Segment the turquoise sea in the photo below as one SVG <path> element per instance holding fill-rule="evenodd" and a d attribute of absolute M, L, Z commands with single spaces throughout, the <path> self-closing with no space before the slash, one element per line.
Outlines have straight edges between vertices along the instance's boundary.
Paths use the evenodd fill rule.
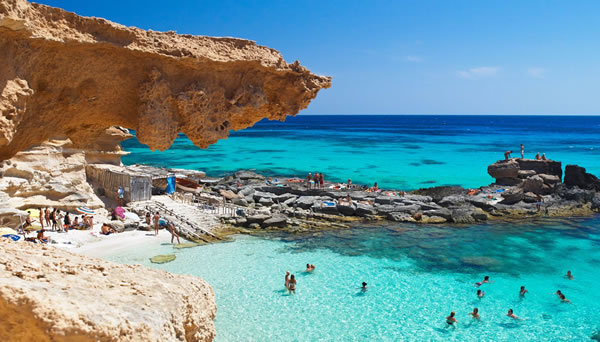
<path fill-rule="evenodd" d="M 519 224 L 498 223 L 459 227 L 420 226 L 400 224 L 381 226 L 357 226 L 352 229 L 310 233 L 293 236 L 239 236 L 232 242 L 178 250 L 169 245 L 150 245 L 145 249 L 135 248 L 124 254 L 108 256 L 110 260 L 125 263 L 137 263 L 174 272 L 202 277 L 212 285 L 216 294 L 218 310 L 215 320 L 218 341 L 587 341 L 600 327 L 600 218 L 538 221 Z M 297 276 L 297 293 L 289 296 L 284 289 L 284 274 L 287 269 Z M 163 265 L 150 264 L 148 258 L 156 254 L 177 254 L 177 260 Z M 480 286 L 486 295 L 478 300 L 474 283 L 483 279 L 488 274 L 493 283 Z M 459 322 L 456 328 L 446 328 L 445 317 L 453 310 Z M 468 315 L 475 306 L 479 309 L 481 321 L 475 321 Z M 560 289 L 572 303 L 562 303 L 554 293 Z M 314 274 L 303 273 L 306 263 L 316 264 Z M 510 307 L 521 320 L 505 317 Z M 523 299 L 518 296 L 521 285 L 529 291 Z M 566 270 L 572 270 L 575 280 L 565 279 Z M 362 281 L 368 282 L 366 293 L 359 289 Z"/>
<path fill-rule="evenodd" d="M 124 149 L 134 153 L 122 159 L 125 164 L 144 163 L 154 165 L 204 170 L 210 176 L 220 176 L 241 169 L 255 169 L 264 174 L 303 177 L 309 172 L 323 172 L 327 179 L 345 182 L 350 177 L 354 183 L 371 184 L 376 181 L 381 186 L 406 190 L 438 185 L 458 184 L 467 187 L 477 187 L 491 183 L 492 179 L 487 173 L 487 165 L 503 157 L 504 151 L 513 150 L 516 157 L 519 153 L 519 144 L 525 144 L 525 157 L 533 158 L 537 152 L 545 153 L 548 158 L 562 161 L 564 165 L 574 163 L 587 168 L 589 172 L 600 175 L 600 116 L 436 116 L 326 115 L 322 116 L 300 115 L 288 118 L 285 122 L 263 121 L 248 129 L 231 133 L 230 137 L 202 150 L 193 146 L 189 139 L 181 135 L 169 150 L 152 152 L 134 139 L 122 142 Z"/>
<path fill-rule="evenodd" d="M 589 341 L 600 327 L 600 221 L 598 217 L 455 226 L 421 226 L 402 224 L 357 225 L 350 229 L 291 235 L 236 236 L 234 241 L 177 251 L 169 245 L 153 245 L 106 257 L 117 262 L 141 264 L 174 272 L 200 276 L 212 285 L 217 297 L 217 341 Z M 134 139 L 124 142 L 122 147 L 133 153 L 123 159 L 126 164 L 138 163 L 205 170 L 211 177 L 228 174 L 240 169 L 254 169 L 270 175 L 303 176 L 308 172 L 323 172 L 328 179 L 366 183 L 378 182 L 382 186 L 407 189 L 446 184 L 475 187 L 492 182 L 486 171 L 487 165 L 503 157 L 504 151 L 512 149 L 517 157 L 520 142 L 525 144 L 526 157 L 533 158 L 536 152 L 545 153 L 548 158 L 581 165 L 593 173 L 600 174 L 600 116 L 298 116 L 283 123 L 263 121 L 204 150 L 197 149 L 182 135 L 167 152 L 151 152 Z M 298 277 L 297 293 L 289 296 L 284 290 L 284 274 L 287 269 Z M 148 257 L 169 253 L 177 254 L 176 261 L 163 265 L 150 264 Z M 494 282 L 481 286 L 487 295 L 477 299 L 475 283 L 487 274 Z M 453 310 L 459 322 L 456 328 L 448 328 L 444 318 Z M 560 289 L 572 303 L 562 303 L 554 293 Z M 476 306 L 482 321 L 475 321 L 467 315 Z M 314 274 L 303 273 L 306 263 L 316 264 Z M 505 316 L 510 307 L 521 319 L 513 320 Z M 523 299 L 518 296 L 520 285 L 530 290 Z M 563 276 L 570 269 L 576 278 L 570 281 Z M 367 293 L 359 290 L 362 281 L 369 283 Z"/>

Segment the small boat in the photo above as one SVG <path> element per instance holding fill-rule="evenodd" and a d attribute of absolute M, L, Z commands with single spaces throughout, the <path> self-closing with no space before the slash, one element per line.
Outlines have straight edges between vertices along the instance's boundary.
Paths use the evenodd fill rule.
<path fill-rule="evenodd" d="M 198 193 L 202 190 L 202 186 L 195 182 L 187 179 L 181 178 L 176 177 L 176 187 L 181 190 L 185 191 Z"/>

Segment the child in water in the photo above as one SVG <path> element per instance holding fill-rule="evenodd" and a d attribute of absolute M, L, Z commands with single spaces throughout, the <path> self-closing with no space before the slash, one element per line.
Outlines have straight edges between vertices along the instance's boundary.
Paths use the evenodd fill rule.
<path fill-rule="evenodd" d="M 480 317 L 478 313 L 478 308 L 474 308 L 472 313 L 468 314 L 471 315 L 473 319 L 481 320 L 480 319 Z"/>

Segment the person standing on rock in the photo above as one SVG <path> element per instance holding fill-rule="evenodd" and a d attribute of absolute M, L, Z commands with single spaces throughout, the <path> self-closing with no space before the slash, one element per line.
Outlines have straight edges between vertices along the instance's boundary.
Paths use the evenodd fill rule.
<path fill-rule="evenodd" d="M 505 158 L 505 160 L 509 160 L 511 158 L 511 154 L 512 152 L 510 149 L 508 152 L 507 150 L 504 154 Z"/>
<path fill-rule="evenodd" d="M 154 222 L 155 234 L 156 237 L 158 235 L 159 225 L 160 216 L 159 212 L 156 212 L 153 218 Z"/>
<path fill-rule="evenodd" d="M 316 190 L 319 186 L 320 174 L 317 172 L 315 172 L 314 175 L 313 180 L 314 178 L 314 187 Z"/>
<path fill-rule="evenodd" d="M 44 229 L 44 220 L 45 216 L 44 212 L 41 207 L 39 209 L 38 207 L 39 212 L 39 216 L 40 224 L 43 231 Z"/>
<path fill-rule="evenodd" d="M 522 144 L 520 144 L 521 154 L 521 159 L 524 159 L 524 145 Z"/>
<path fill-rule="evenodd" d="M 311 187 L 312 174 L 309 172 L 306 178 L 306 185 L 307 189 L 310 189 Z"/>
<path fill-rule="evenodd" d="M 322 189 L 324 186 L 324 177 L 323 173 L 320 173 L 319 176 L 319 180 L 320 188 Z"/>
<path fill-rule="evenodd" d="M 535 158 L 537 160 L 541 160 L 540 154 L 538 151 Z"/>
<path fill-rule="evenodd" d="M 536 194 L 536 206 L 537 212 L 540 212 L 542 207 L 543 201 L 544 201 L 542 196 L 538 194 Z"/>

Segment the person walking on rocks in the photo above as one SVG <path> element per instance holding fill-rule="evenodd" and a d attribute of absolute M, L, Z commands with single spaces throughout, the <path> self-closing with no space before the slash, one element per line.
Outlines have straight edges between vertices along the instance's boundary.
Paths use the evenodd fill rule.
<path fill-rule="evenodd" d="M 521 159 L 524 159 L 524 145 L 522 144 L 520 144 L 521 155 Z"/>
<path fill-rule="evenodd" d="M 176 229 L 174 223 L 170 222 L 169 221 L 168 226 L 169 230 L 171 234 L 171 243 L 172 245 L 175 237 L 180 245 L 180 242 L 181 244 L 179 237 L 178 232 L 177 234 Z"/>
<path fill-rule="evenodd" d="M 154 222 L 155 234 L 156 237 L 158 235 L 159 225 L 160 216 L 159 212 L 156 212 L 153 218 Z"/>

